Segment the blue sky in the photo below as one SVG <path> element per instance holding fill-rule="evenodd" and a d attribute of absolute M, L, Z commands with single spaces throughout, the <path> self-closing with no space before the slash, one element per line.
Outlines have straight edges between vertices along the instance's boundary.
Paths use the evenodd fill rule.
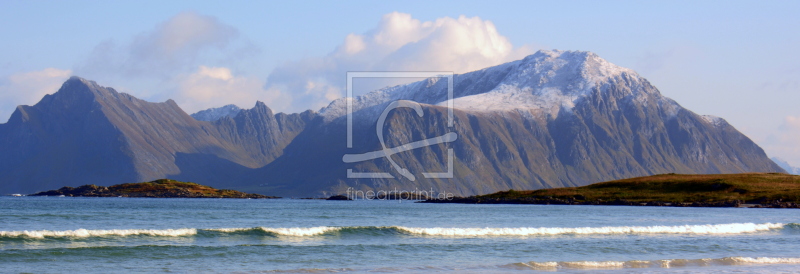
<path fill-rule="evenodd" d="M 151 101 L 174 99 L 189 112 L 230 103 L 250 108 L 259 99 L 278 111 L 292 112 L 310 108 L 316 109 L 340 95 L 338 76 L 343 70 L 392 69 L 432 69 L 462 72 L 510 61 L 540 49 L 584 50 L 593 52 L 613 63 L 636 70 L 667 95 L 694 112 L 723 117 L 765 149 L 770 156 L 779 156 L 800 167 L 800 41 L 800 1 L 491 1 L 223 1 L 5 1 L 0 2 L 0 121 L 4 121 L 19 104 L 35 104 L 44 94 L 53 93 L 69 75 L 77 75 Z"/>

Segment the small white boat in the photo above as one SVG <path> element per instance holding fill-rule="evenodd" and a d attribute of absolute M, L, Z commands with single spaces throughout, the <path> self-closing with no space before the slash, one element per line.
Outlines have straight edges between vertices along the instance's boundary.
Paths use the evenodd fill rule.
<path fill-rule="evenodd" d="M 11 194 L 11 196 L 17 197 L 21 197 L 26 195 L 20 194 Z"/>

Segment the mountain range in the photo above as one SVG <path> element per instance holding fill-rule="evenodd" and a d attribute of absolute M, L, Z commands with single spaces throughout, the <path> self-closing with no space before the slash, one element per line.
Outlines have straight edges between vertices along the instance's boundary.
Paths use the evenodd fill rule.
<path fill-rule="evenodd" d="M 779 166 L 784 169 L 787 173 L 796 175 L 800 175 L 800 167 L 796 167 L 792 166 L 787 162 L 781 158 L 773 157 L 770 159 L 772 160 Z"/>
<path fill-rule="evenodd" d="M 448 95 L 448 79 L 439 76 L 405 85 L 387 87 L 350 99 L 340 98 L 318 112 L 310 110 L 293 114 L 275 113 L 261 101 L 249 110 L 228 106 L 188 115 L 173 100 L 153 104 L 75 76 L 67 80 L 58 91 L 33 106 L 18 106 L 7 123 L 0 125 L 0 193 L 28 193 L 67 186 L 91 184 L 106 185 L 166 178 L 276 196 L 321 196 L 355 190 L 431 190 L 459 195 L 485 194 L 502 190 L 578 186 L 602 181 L 664 173 L 690 173 L 786 172 L 766 156 L 761 148 L 721 118 L 698 115 L 666 97 L 634 71 L 614 65 L 591 52 L 571 51 L 541 51 L 520 60 L 452 77 L 452 97 Z M 426 178 L 422 173 L 452 171 L 452 178 Z M 379 178 L 348 178 L 348 172 L 382 174 Z M 371 160 L 346 162 L 344 155 L 371 155 Z M 347 102 L 352 102 L 352 124 L 348 127 Z M 420 148 L 390 150 L 417 142 Z M 352 127 L 352 147 L 347 147 L 348 128 Z M 407 107 L 384 111 L 394 102 Z M 458 136 L 445 142 L 433 142 L 444 136 Z M 377 126 L 378 119 L 386 119 L 381 128 Z"/>

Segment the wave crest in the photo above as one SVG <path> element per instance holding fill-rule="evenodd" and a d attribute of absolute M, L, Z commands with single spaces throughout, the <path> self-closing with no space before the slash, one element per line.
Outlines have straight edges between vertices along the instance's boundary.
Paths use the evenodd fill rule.
<path fill-rule="evenodd" d="M 747 223 L 733 223 L 731 224 L 670 226 L 633 226 L 564 228 L 560 227 L 476 228 L 447 228 L 437 227 L 431 228 L 395 226 L 363 226 L 341 227 L 328 226 L 279 228 L 267 227 L 199 229 L 192 228 L 172 229 L 133 229 L 91 230 L 83 229 L 59 231 L 46 230 L 18 231 L 0 231 L 0 238 L 18 238 L 75 237 L 83 238 L 90 237 L 134 236 L 138 235 L 147 236 L 174 237 L 184 236 L 215 237 L 231 234 L 244 234 L 301 237 L 310 237 L 334 233 L 340 233 L 342 235 L 381 236 L 390 236 L 396 234 L 408 234 L 426 236 L 465 237 L 522 236 L 586 235 L 635 234 L 732 234 L 753 233 L 785 228 L 796 229 L 800 228 L 797 224 L 765 223 L 761 224 Z"/>
<path fill-rule="evenodd" d="M 724 257 L 726 258 L 707 259 L 680 259 L 658 260 L 649 261 L 643 260 L 621 261 L 588 261 L 536 262 L 525 262 L 506 265 L 505 267 L 539 270 L 578 269 L 588 270 L 589 269 L 615 269 L 638 268 L 662 268 L 721 265 L 758 265 L 781 264 L 800 264 L 800 258 L 759 257 Z"/>
<path fill-rule="evenodd" d="M 271 234 L 286 236 L 293 236 L 300 237 L 313 236 L 325 234 L 331 232 L 338 231 L 342 229 L 342 227 L 334 227 L 322 226 L 318 227 L 305 227 L 283 228 L 258 227 L 252 228 L 229 228 L 207 229 L 203 230 L 210 231 L 226 233 L 231 233 L 255 231 L 264 232 Z"/>
<path fill-rule="evenodd" d="M 785 224 L 775 223 L 756 224 L 752 223 L 734 223 L 732 224 L 701 225 L 665 226 L 630 226 L 608 227 L 590 227 L 570 228 L 548 227 L 532 228 L 534 227 L 512 228 L 425 228 L 397 227 L 399 230 L 414 234 L 437 236 L 522 236 L 555 235 L 571 234 L 582 235 L 625 234 L 735 234 L 759 232 L 774 229 L 783 228 Z"/>
<path fill-rule="evenodd" d="M 81 238 L 92 237 L 123 236 L 133 236 L 137 235 L 175 237 L 180 236 L 189 236 L 197 234 L 197 230 L 192 228 L 185 228 L 181 229 L 165 229 L 161 230 L 147 229 L 124 229 L 102 230 L 91 230 L 83 229 L 59 231 L 44 230 L 24 231 L 0 231 L 0 237 L 23 237 L 34 238 L 57 237 L 77 237 Z"/>

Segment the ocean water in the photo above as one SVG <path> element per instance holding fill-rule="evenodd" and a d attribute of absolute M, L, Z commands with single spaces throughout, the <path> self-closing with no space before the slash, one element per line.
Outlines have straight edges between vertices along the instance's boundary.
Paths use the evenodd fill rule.
<path fill-rule="evenodd" d="M 173 272 L 250 273 L 295 272 L 325 273 L 335 272 L 441 273 L 513 273 L 534 272 L 681 273 L 800 272 L 800 211 L 795 209 L 698 208 L 535 205 L 422 204 L 405 201 L 368 201 L 192 199 L 31 197 L 0 197 L 0 272 L 58 273 L 63 272 Z"/>

